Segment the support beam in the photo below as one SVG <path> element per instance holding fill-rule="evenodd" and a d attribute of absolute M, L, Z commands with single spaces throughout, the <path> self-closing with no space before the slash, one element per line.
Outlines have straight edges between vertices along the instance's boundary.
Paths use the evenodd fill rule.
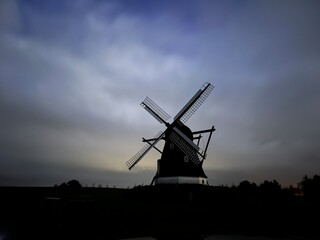
<path fill-rule="evenodd" d="M 157 139 L 146 140 L 148 139 L 142 138 L 143 140 L 141 141 L 146 142 L 150 145 L 153 145 L 149 142 L 151 141 L 155 141 Z M 155 146 L 152 147 L 159 152 L 161 155 L 162 153 L 162 151 L 160 150 Z"/>
<path fill-rule="evenodd" d="M 210 142 L 213 131 L 215 131 L 215 130 L 214 126 L 212 126 L 208 139 L 204 152 L 205 156 L 209 145 L 209 141 Z"/>
<path fill-rule="evenodd" d="M 211 129 L 210 129 L 201 130 L 193 132 L 193 135 L 204 133 L 211 132 L 215 131 L 214 125 Z"/>

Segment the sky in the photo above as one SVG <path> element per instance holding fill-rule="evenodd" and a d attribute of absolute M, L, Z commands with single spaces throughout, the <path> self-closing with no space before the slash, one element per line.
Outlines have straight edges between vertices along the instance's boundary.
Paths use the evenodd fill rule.
<path fill-rule="evenodd" d="M 141 137 L 150 138 L 165 128 L 139 105 L 147 95 L 173 117 L 206 81 L 216 86 L 207 99 L 186 124 L 194 131 L 216 126 L 203 167 L 211 185 L 236 185 L 245 180 L 259 183 L 265 180 L 276 180 L 284 186 L 294 185 L 306 175 L 320 174 L 320 13 L 320 1 L 249 1 L 204 1 L 118 1 L 78 0 L 74 1 L 0 0 L 0 186 L 51 186 L 74 179 L 87 186 L 105 186 L 128 187 L 150 183 L 156 171 L 156 160 L 160 158 L 159 152 L 153 150 L 129 172 L 125 162 L 143 147 Z"/>

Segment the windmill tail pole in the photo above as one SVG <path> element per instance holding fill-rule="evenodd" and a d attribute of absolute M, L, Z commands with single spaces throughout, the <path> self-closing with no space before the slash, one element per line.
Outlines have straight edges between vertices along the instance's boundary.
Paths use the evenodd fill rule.
<path fill-rule="evenodd" d="M 206 156 L 207 151 L 211 138 L 213 131 L 215 131 L 215 129 L 213 125 L 212 128 L 211 128 L 207 143 L 204 151 L 204 156 Z"/>

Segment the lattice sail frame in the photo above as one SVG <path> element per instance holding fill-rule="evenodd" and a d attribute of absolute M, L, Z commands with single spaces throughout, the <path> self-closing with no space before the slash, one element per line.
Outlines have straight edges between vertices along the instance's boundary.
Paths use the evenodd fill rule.
<path fill-rule="evenodd" d="M 176 128 L 175 127 L 171 133 L 170 132 L 169 138 L 187 157 L 195 164 L 197 165 L 201 163 L 203 158 L 202 156 L 203 152 L 202 150 L 189 139 L 180 131 Z"/>
<path fill-rule="evenodd" d="M 170 120 L 170 115 L 165 112 L 162 108 L 155 103 L 148 97 L 146 97 L 142 103 L 140 105 L 153 116 L 161 123 L 165 123 L 169 118 Z"/>
<path fill-rule="evenodd" d="M 175 117 L 174 120 L 175 121 L 179 119 L 182 123 L 185 123 L 201 105 L 206 99 L 213 89 L 215 87 L 209 83 L 206 82 L 202 87 L 189 101 L 181 110 Z"/>
<path fill-rule="evenodd" d="M 146 144 L 143 148 L 130 159 L 126 162 L 127 167 L 128 165 L 129 170 L 135 166 L 151 149 L 152 148 L 153 148 L 163 136 L 165 132 L 160 131 L 154 138 L 157 139 L 150 145 L 151 144 Z"/>

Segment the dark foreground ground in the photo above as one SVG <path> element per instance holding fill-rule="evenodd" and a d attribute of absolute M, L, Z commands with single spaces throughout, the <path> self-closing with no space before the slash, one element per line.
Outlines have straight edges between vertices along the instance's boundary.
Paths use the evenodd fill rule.
<path fill-rule="evenodd" d="M 320 205 L 318 201 L 283 193 L 276 195 L 243 192 L 224 187 L 197 186 L 188 185 L 184 186 L 169 186 L 137 187 L 133 189 L 99 188 L 63 188 L 59 187 L 45 188 L 22 188 L 4 187 L 0 188 L 0 239 L 116 239 L 151 236 L 157 239 L 202 239 L 206 236 L 214 234 L 264 236 L 273 238 L 304 239 L 320 239 L 319 221 Z"/>

